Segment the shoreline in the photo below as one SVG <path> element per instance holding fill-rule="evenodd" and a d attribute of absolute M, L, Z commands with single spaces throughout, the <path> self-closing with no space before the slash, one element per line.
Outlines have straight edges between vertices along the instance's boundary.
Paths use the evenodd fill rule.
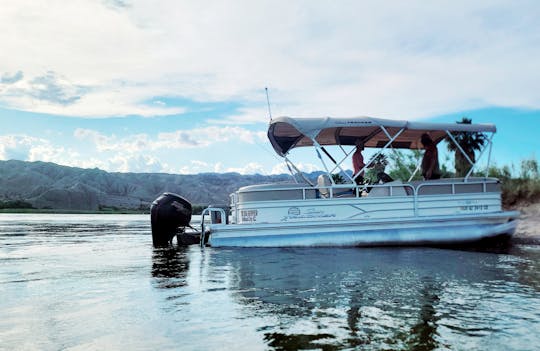
<path fill-rule="evenodd" d="M 521 215 L 520 215 L 516 232 L 514 235 L 514 240 L 519 243 L 523 243 L 540 244 L 540 202 L 536 202 L 532 203 L 525 203 L 514 206 L 510 209 L 520 211 Z"/>
<path fill-rule="evenodd" d="M 521 215 L 520 215 L 517 228 L 513 238 L 516 243 L 531 244 L 540 244 L 540 201 L 532 203 L 523 203 L 512 206 L 505 210 L 515 210 L 520 211 Z M 34 213 L 41 214 L 110 214 L 114 215 L 121 214 L 149 214 L 149 211 L 131 210 L 126 210 L 91 211 L 69 210 L 37 209 L 0 209 L 0 214 L 5 213 L 9 214 L 22 213 L 30 214 Z"/>
<path fill-rule="evenodd" d="M 133 210 L 128 209 L 108 210 L 71 210 L 47 209 L 0 209 L 0 214 L 2 213 L 17 214 L 15 213 L 28 214 L 148 214 L 149 216 L 150 212 L 149 211 L 145 211 L 133 209 Z"/>

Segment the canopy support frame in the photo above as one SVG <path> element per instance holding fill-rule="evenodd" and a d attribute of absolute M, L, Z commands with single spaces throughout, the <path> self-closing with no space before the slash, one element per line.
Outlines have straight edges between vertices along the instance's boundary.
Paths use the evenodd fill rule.
<path fill-rule="evenodd" d="M 490 150 L 489 155 L 488 161 L 486 169 L 488 169 L 490 160 L 492 140 L 495 134 L 492 132 L 490 137 L 489 137 L 487 145 L 486 145 L 481 149 L 477 159 L 473 162 L 449 130 L 446 130 L 446 132 L 449 137 L 456 146 L 461 153 L 469 163 L 471 166 L 464 179 L 464 181 L 467 181 L 472 173 L 478 162 L 480 160 L 488 146 Z"/>
<path fill-rule="evenodd" d="M 388 148 L 388 146 L 392 144 L 392 142 L 396 140 L 402 132 L 406 130 L 406 128 L 405 127 L 401 128 L 392 138 L 391 136 L 382 125 L 380 127 L 386 134 L 389 138 L 389 141 L 380 149 L 362 169 L 355 174 L 353 176 L 353 180 L 354 179 L 367 169 L 371 164 L 384 150 Z"/>
<path fill-rule="evenodd" d="M 491 148 L 492 140 L 494 136 L 493 132 L 488 140 L 488 144 L 481 149 L 477 159 L 477 163 L 476 161 L 471 167 L 465 178 L 466 181 L 472 173 L 478 162 L 481 158 L 488 147 L 489 145 L 490 152 L 491 154 Z M 488 157 L 488 162 L 486 168 L 487 170 L 489 167 L 489 159 Z"/>
<path fill-rule="evenodd" d="M 348 177 L 350 181 L 354 183 L 354 179 L 349 176 L 341 166 L 341 165 L 346 158 L 345 158 L 341 161 L 339 163 L 334 160 L 333 157 L 329 156 L 327 151 L 316 141 L 314 136 L 314 138 L 310 138 L 312 141 L 317 151 L 318 156 L 321 161 L 322 162 L 328 176 L 333 184 L 335 184 L 335 183 L 331 175 L 331 172 L 333 172 L 336 168 L 336 167 L 340 169 L 340 171 Z M 324 151 L 331 159 L 335 163 L 335 167 L 330 171 L 329 170 L 321 156 L 320 157 L 319 149 Z"/>

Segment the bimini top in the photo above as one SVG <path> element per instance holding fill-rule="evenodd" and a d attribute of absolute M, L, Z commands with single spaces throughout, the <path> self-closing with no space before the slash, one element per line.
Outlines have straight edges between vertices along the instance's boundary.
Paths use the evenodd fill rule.
<path fill-rule="evenodd" d="M 338 118 L 331 117 L 313 118 L 278 117 L 271 121 L 268 130 L 268 137 L 274 149 L 281 156 L 285 156 L 292 148 L 314 145 L 313 139 L 321 146 L 328 145 L 355 145 L 357 140 L 363 141 L 365 147 L 383 148 L 390 140 L 385 131 L 392 137 L 400 133 L 391 144 L 392 148 L 411 149 L 421 149 L 422 145 L 420 141 L 422 133 L 428 133 L 436 144 L 447 136 L 447 132 L 496 132 L 496 127 L 492 124 L 429 123 L 425 122 L 383 119 L 368 117 Z"/>

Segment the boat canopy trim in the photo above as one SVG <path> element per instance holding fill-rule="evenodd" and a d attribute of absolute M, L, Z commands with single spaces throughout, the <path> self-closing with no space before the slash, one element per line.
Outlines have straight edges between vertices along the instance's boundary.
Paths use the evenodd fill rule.
<path fill-rule="evenodd" d="M 317 118 L 304 118 L 278 117 L 271 121 L 268 130 L 268 137 L 274 149 L 281 156 L 285 156 L 293 147 L 314 146 L 314 141 L 321 146 L 328 145 L 354 145 L 358 139 L 364 143 L 364 147 L 383 148 L 389 141 L 389 135 L 395 136 L 400 133 L 392 143 L 391 147 L 401 149 L 422 149 L 421 134 L 428 133 L 434 142 L 438 143 L 446 137 L 449 132 L 485 132 L 496 133 L 496 126 L 492 124 L 437 123 L 383 119 L 368 117 L 340 118 L 329 117 Z"/>

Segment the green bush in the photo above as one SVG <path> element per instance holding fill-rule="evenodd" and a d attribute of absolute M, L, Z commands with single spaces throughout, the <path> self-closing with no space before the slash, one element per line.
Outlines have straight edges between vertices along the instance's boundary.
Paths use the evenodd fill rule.
<path fill-rule="evenodd" d="M 413 150 L 410 152 L 397 151 L 389 154 L 390 162 L 389 161 L 390 167 L 388 173 L 393 179 L 398 180 L 407 181 L 415 170 L 418 163 L 422 156 L 421 152 L 417 150 Z M 422 177 L 421 172 L 417 172 L 415 176 L 412 180 L 420 180 Z"/>
<path fill-rule="evenodd" d="M 345 180 L 341 174 L 336 173 L 331 175 L 333 180 L 335 184 L 344 184 L 346 183 Z"/>
<path fill-rule="evenodd" d="M 540 200 L 540 183 L 539 168 L 537 160 L 533 157 L 521 161 L 518 177 L 512 177 L 511 167 L 506 165 L 501 167 L 491 166 L 488 170 L 488 176 L 498 178 L 502 183 L 502 200 L 505 207 L 514 206 L 523 203 L 532 203 Z"/>
<path fill-rule="evenodd" d="M 9 200 L 7 201 L 0 201 L 0 209 L 30 209 L 34 208 L 31 203 L 21 200 Z"/>
<path fill-rule="evenodd" d="M 500 167 L 496 165 L 491 165 L 488 169 L 487 176 L 498 178 L 502 184 L 502 198 L 503 206 L 510 207 L 525 203 L 532 203 L 540 201 L 540 167 L 535 157 L 520 161 L 520 168 L 516 171 L 513 165 L 504 165 Z M 421 152 L 415 150 L 407 153 L 401 151 L 397 151 L 389 155 L 390 160 L 389 175 L 394 179 L 407 180 L 415 169 L 418 162 L 422 156 Z M 442 178 L 455 177 L 455 174 L 448 170 L 443 162 L 441 168 Z M 474 172 L 472 176 L 484 177 L 486 173 L 485 169 Z M 420 171 L 417 173 L 413 180 L 421 179 Z"/>

